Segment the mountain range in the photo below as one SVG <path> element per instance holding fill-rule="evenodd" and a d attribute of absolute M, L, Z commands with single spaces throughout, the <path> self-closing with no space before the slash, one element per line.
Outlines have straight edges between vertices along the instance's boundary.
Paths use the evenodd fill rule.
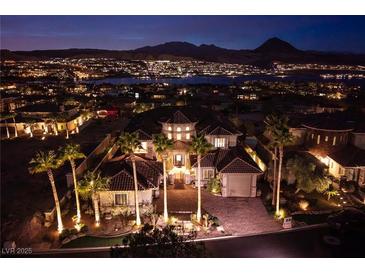
<path fill-rule="evenodd" d="M 199 46 L 186 42 L 170 42 L 153 46 L 148 46 L 131 50 L 113 50 L 91 49 L 73 49 L 20 51 L 1 50 L 1 60 L 44 60 L 52 58 L 89 58 L 93 57 L 98 58 L 114 58 L 128 60 L 196 60 L 242 64 L 250 64 L 260 66 L 270 66 L 272 62 L 301 63 L 338 64 L 361 65 L 365 65 L 365 54 L 342 53 L 313 51 L 306 51 L 298 49 L 289 43 L 278 38 L 270 38 L 256 49 L 250 50 L 236 50 L 223 48 L 212 45 L 203 44 Z"/>

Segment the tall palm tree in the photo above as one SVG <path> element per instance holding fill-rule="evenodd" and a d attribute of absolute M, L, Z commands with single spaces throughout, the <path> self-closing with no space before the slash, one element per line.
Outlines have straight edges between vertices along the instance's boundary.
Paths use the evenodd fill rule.
<path fill-rule="evenodd" d="M 279 215 L 280 203 L 280 190 L 281 182 L 282 164 L 284 152 L 284 147 L 291 144 L 293 141 L 293 136 L 288 125 L 288 117 L 281 115 L 273 115 L 271 120 L 276 122 L 271 127 L 270 132 L 273 143 L 277 146 L 279 154 L 279 158 L 278 171 L 276 185 L 276 215 Z"/>
<path fill-rule="evenodd" d="M 138 189 L 137 176 L 136 169 L 135 156 L 134 151 L 142 148 L 137 133 L 131 133 L 125 132 L 124 134 L 120 136 L 117 142 L 122 152 L 131 157 L 132 165 L 133 169 L 134 187 L 135 208 L 136 214 L 136 224 L 138 227 L 141 223 L 140 215 L 139 210 Z"/>
<path fill-rule="evenodd" d="M 163 164 L 163 173 L 164 193 L 164 219 L 166 223 L 168 220 L 167 199 L 167 193 L 166 172 L 166 162 L 168 154 L 167 155 L 168 150 L 172 149 L 173 145 L 173 141 L 169 139 L 163 134 L 158 134 L 153 136 L 153 142 L 155 149 L 156 153 L 161 156 Z"/>
<path fill-rule="evenodd" d="M 1 114 L 0 119 L 1 121 L 2 119 L 5 123 L 6 131 L 8 140 L 10 138 L 10 134 L 7 120 L 13 117 L 12 116 L 11 114 Z"/>
<path fill-rule="evenodd" d="M 273 157 L 273 180 L 272 193 L 273 191 L 272 198 L 272 205 L 275 205 L 276 197 L 277 176 L 277 163 L 278 145 L 275 139 L 274 140 L 275 135 L 274 132 L 276 131 L 276 127 L 278 124 L 278 116 L 274 114 L 270 114 L 265 118 L 266 130 L 270 135 L 271 139 L 270 140 L 269 148 L 274 150 Z"/>
<path fill-rule="evenodd" d="M 87 199 L 91 198 L 93 203 L 94 208 L 95 222 L 98 227 L 100 225 L 100 221 L 99 202 L 98 191 L 104 190 L 107 189 L 110 181 L 110 179 L 106 177 L 101 177 L 100 172 L 96 174 L 96 173 L 89 171 L 84 175 L 83 179 L 78 182 L 78 188 L 80 195 L 83 199 Z"/>
<path fill-rule="evenodd" d="M 75 160 L 77 159 L 81 159 L 86 157 L 80 150 L 80 145 L 76 144 L 70 144 L 72 143 L 68 144 L 64 147 L 60 149 L 60 150 L 63 160 L 68 161 L 70 163 L 72 171 L 74 186 L 75 195 L 77 210 L 77 223 L 79 223 L 81 219 L 81 214 L 79 198 L 78 191 L 78 187 L 76 173 L 76 169 Z"/>
<path fill-rule="evenodd" d="M 13 114 L 11 118 L 12 118 L 14 126 L 14 137 L 18 137 L 18 133 L 15 119 L 16 115 L 17 114 Z"/>
<path fill-rule="evenodd" d="M 29 170 L 31 174 L 40 173 L 46 172 L 48 176 L 52 189 L 56 210 L 58 225 L 58 231 L 60 234 L 63 230 L 63 225 L 60 205 L 57 191 L 53 174 L 52 170 L 59 168 L 62 164 L 62 160 L 61 162 L 53 150 L 46 152 L 40 152 L 36 153 L 35 157 L 29 162 L 30 166 Z"/>
<path fill-rule="evenodd" d="M 197 155 L 198 171 L 197 178 L 198 176 L 198 198 L 197 217 L 197 221 L 200 222 L 201 218 L 201 157 L 207 153 L 208 151 L 212 149 L 212 145 L 205 139 L 204 135 L 199 135 L 201 136 L 193 136 L 192 141 L 190 145 L 190 151 L 195 154 Z"/>

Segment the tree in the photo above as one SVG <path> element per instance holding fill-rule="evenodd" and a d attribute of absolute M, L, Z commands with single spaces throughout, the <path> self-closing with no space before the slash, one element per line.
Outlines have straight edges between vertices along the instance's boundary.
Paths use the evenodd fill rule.
<path fill-rule="evenodd" d="M 162 134 L 158 134 L 153 137 L 153 142 L 155 149 L 156 153 L 161 156 L 163 164 L 163 173 L 164 193 L 164 219 L 166 223 L 168 220 L 167 200 L 167 196 L 166 169 L 166 162 L 168 154 L 168 150 L 172 149 L 173 145 L 173 142 L 164 135 Z"/>
<path fill-rule="evenodd" d="M 48 176 L 52 189 L 56 210 L 58 225 L 58 231 L 60 234 L 63 230 L 63 225 L 60 205 L 57 191 L 53 174 L 52 170 L 59 168 L 62 164 L 62 160 L 61 162 L 53 150 L 46 152 L 40 152 L 36 153 L 35 157 L 29 162 L 30 166 L 29 170 L 31 174 L 41 173 L 46 172 Z"/>
<path fill-rule="evenodd" d="M 293 141 L 293 136 L 290 131 L 288 124 L 288 117 L 281 115 L 269 115 L 266 120 L 267 125 L 271 138 L 273 145 L 277 147 L 279 154 L 279 161 L 277 178 L 276 185 L 276 215 L 279 215 L 280 203 L 280 188 L 281 180 L 282 166 L 284 151 L 284 147 L 291 144 Z"/>
<path fill-rule="evenodd" d="M 147 224 L 137 233 L 132 233 L 127 235 L 123 240 L 123 244 L 128 247 L 124 248 L 117 246 L 111 247 L 111 257 L 121 257 L 144 258 L 148 257 L 157 258 L 179 258 L 190 257 L 194 258 L 205 257 L 206 253 L 204 244 L 193 241 L 196 237 L 196 232 L 191 232 L 186 236 L 178 235 L 175 231 L 175 226 L 166 226 L 161 230 L 152 226 L 152 225 Z"/>
<path fill-rule="evenodd" d="M 324 193 L 329 187 L 329 181 L 325 177 L 323 169 L 318 168 L 315 164 L 310 162 L 306 160 L 301 157 L 296 156 L 288 161 L 287 165 L 293 173 L 296 179 L 297 192 L 301 190 L 307 193 L 313 192 L 315 190 L 320 193 Z"/>
<path fill-rule="evenodd" d="M 77 223 L 80 223 L 81 219 L 81 214 L 79 198 L 78 191 L 78 186 L 77 182 L 76 169 L 75 160 L 84 158 L 86 157 L 80 150 L 80 145 L 76 144 L 70 144 L 72 143 L 68 144 L 64 147 L 60 149 L 60 150 L 63 160 L 68 160 L 71 166 L 72 173 L 73 177 L 74 186 L 75 196 L 77 211 Z"/>
<path fill-rule="evenodd" d="M 200 135 L 198 136 L 193 136 L 192 141 L 190 145 L 190 151 L 195 154 L 197 155 L 198 170 L 197 174 L 198 180 L 198 198 L 197 217 L 197 221 L 200 222 L 201 218 L 201 157 L 207 153 L 212 149 L 212 145 L 205 139 L 204 135 Z"/>
<path fill-rule="evenodd" d="M 266 130 L 269 134 L 271 138 L 269 144 L 269 148 L 274 150 L 273 155 L 273 181 L 272 192 L 273 190 L 272 197 L 272 205 L 275 205 L 276 199 L 277 176 L 276 174 L 277 172 L 277 156 L 278 144 L 274 138 L 273 139 L 276 129 L 276 127 L 278 123 L 278 116 L 272 114 L 270 115 L 269 115 L 265 118 Z"/>
<path fill-rule="evenodd" d="M 8 140 L 10 138 L 10 134 L 8 126 L 7 120 L 13 116 L 10 114 L 1 114 L 0 119 L 4 121 L 5 123 L 6 131 Z"/>
<path fill-rule="evenodd" d="M 131 133 L 125 132 L 124 134 L 120 136 L 117 142 L 123 154 L 124 153 L 130 156 L 132 163 L 133 170 L 134 186 L 135 205 L 136 219 L 136 224 L 138 227 L 141 223 L 139 211 L 138 189 L 138 185 L 136 168 L 135 157 L 134 151 L 138 149 L 142 148 L 137 133 Z"/>
<path fill-rule="evenodd" d="M 78 190 L 82 199 L 87 199 L 91 198 L 93 204 L 94 210 L 95 222 L 98 227 L 100 223 L 99 201 L 98 192 L 107 189 L 109 185 L 110 179 L 106 177 L 102 177 L 100 173 L 96 173 L 89 171 L 84 175 L 83 179 L 78 182 Z"/>

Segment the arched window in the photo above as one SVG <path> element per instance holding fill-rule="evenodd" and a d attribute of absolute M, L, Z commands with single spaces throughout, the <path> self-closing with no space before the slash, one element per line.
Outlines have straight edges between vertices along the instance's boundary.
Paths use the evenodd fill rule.
<path fill-rule="evenodd" d="M 177 132 L 181 132 L 181 127 L 177 127 Z"/>
<path fill-rule="evenodd" d="M 190 129 L 190 127 L 186 127 L 186 131 L 189 131 Z"/>

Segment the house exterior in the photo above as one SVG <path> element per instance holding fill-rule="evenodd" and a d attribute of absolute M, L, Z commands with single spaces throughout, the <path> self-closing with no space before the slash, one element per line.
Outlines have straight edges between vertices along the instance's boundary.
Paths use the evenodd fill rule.
<path fill-rule="evenodd" d="M 157 159 L 158 155 L 155 152 L 152 140 L 154 134 L 163 134 L 173 141 L 173 149 L 168 152 L 167 166 L 168 178 L 169 183 L 182 182 L 186 184 L 195 183 L 197 174 L 196 157 L 189 152 L 189 147 L 193 136 L 200 135 L 204 135 L 208 142 L 212 144 L 213 150 L 202 158 L 202 181 L 205 185 L 210 177 L 218 176 L 221 182 L 222 190 L 222 196 L 227 197 L 256 197 L 256 182 L 262 171 L 252 158 L 238 141 L 238 137 L 242 135 L 230 122 L 218 114 L 208 109 L 188 107 L 163 107 L 144 112 L 132 119 L 126 129 L 129 132 L 134 132 L 138 134 L 143 149 L 138 149 L 135 153 L 149 159 Z"/>
<path fill-rule="evenodd" d="M 135 211 L 134 183 L 133 174 L 132 162 L 130 158 L 125 158 L 122 156 L 112 158 L 101 167 L 102 175 L 110 177 L 110 183 L 107 189 L 99 192 L 100 209 L 102 213 L 107 213 L 112 212 L 121 213 L 126 210 L 133 212 Z M 138 202 L 142 209 L 147 210 L 148 206 L 151 205 L 153 198 L 157 198 L 159 195 L 159 187 L 163 177 L 162 168 L 162 163 L 136 156 L 136 164 L 138 187 Z"/>
<path fill-rule="evenodd" d="M 343 112 L 325 113 L 305 116 L 295 122 L 291 121 L 292 125 L 290 131 L 295 133 L 296 139 L 296 145 L 302 146 L 310 153 L 318 159 L 328 167 L 328 172 L 337 179 L 344 179 L 348 181 L 354 181 L 364 187 L 365 162 L 364 164 L 365 154 L 365 113 L 355 113 L 347 111 L 341 111 Z"/>
<path fill-rule="evenodd" d="M 256 197 L 256 185 L 258 176 L 262 175 L 263 172 L 254 161 L 247 153 L 242 146 L 236 146 L 236 147 L 225 149 L 218 149 L 204 156 L 201 161 L 201 178 L 202 182 L 207 183 L 211 178 L 218 177 L 221 181 L 221 189 L 223 197 Z M 192 156 L 194 174 L 198 174 L 197 167 L 196 157 Z"/>

